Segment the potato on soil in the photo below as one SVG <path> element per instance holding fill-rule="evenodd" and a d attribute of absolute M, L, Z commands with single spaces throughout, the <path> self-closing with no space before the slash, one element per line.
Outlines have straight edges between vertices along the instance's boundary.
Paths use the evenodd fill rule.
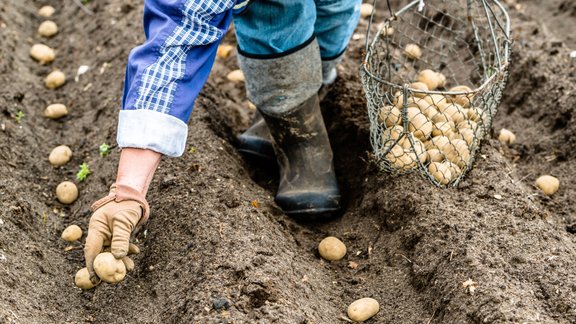
<path fill-rule="evenodd" d="M 52 62 L 55 58 L 55 52 L 53 49 L 46 45 L 42 44 L 35 44 L 31 47 L 30 52 L 30 56 L 41 64 L 43 65 Z"/>
<path fill-rule="evenodd" d="M 419 59 L 422 55 L 422 51 L 420 47 L 418 45 L 414 44 L 409 44 L 405 46 L 404 54 L 405 56 L 410 59 L 415 60 Z"/>
<path fill-rule="evenodd" d="M 452 179 L 452 174 L 449 168 L 446 164 L 438 162 L 433 162 L 429 164 L 428 170 L 433 177 L 440 183 L 444 185 L 448 184 Z"/>
<path fill-rule="evenodd" d="M 112 253 L 108 252 L 103 252 L 98 255 L 94 260 L 94 269 L 99 278 L 103 281 L 110 283 L 117 283 L 123 280 L 126 274 L 126 267 L 124 263 L 121 259 L 116 259 Z"/>
<path fill-rule="evenodd" d="M 51 37 L 57 34 L 58 32 L 58 27 L 56 23 L 52 21 L 48 20 L 43 22 L 39 25 L 38 32 L 41 36 L 46 37 Z"/>
<path fill-rule="evenodd" d="M 80 288 L 86 290 L 90 289 L 94 287 L 100 283 L 100 281 L 95 285 L 91 282 L 89 274 L 87 268 L 82 268 L 76 273 L 75 278 L 75 285 Z"/>
<path fill-rule="evenodd" d="M 500 131 L 498 138 L 499 141 L 504 144 L 507 145 L 513 144 L 516 140 L 516 137 L 514 133 L 504 128 Z"/>
<path fill-rule="evenodd" d="M 345 244 L 337 238 L 332 236 L 330 236 L 323 239 L 318 245 L 318 249 L 320 256 L 326 260 L 331 261 L 337 261 L 342 259 L 345 255 L 347 251 Z"/>
<path fill-rule="evenodd" d="M 56 190 L 56 194 L 59 201 L 63 204 L 70 204 L 74 202 L 77 198 L 78 196 L 78 190 L 76 186 L 73 182 L 68 181 L 64 181 L 57 186 Z"/>
<path fill-rule="evenodd" d="M 451 173 L 452 179 L 455 179 L 459 177 L 461 173 L 462 172 L 460 167 L 453 163 L 449 161 L 444 161 L 443 164 L 449 169 Z"/>
<path fill-rule="evenodd" d="M 50 89 L 54 89 L 58 88 L 63 85 L 66 81 L 66 77 L 64 73 L 63 72 L 59 70 L 55 70 L 48 75 L 45 80 L 45 86 Z"/>
<path fill-rule="evenodd" d="M 51 152 L 49 156 L 49 162 L 54 166 L 61 166 L 67 163 L 70 159 L 72 155 L 72 151 L 68 146 L 64 145 L 60 145 L 60 146 L 55 147 Z"/>
<path fill-rule="evenodd" d="M 228 44 L 222 44 L 218 46 L 216 55 L 220 58 L 225 59 L 230 56 L 234 48 L 232 45 Z"/>
<path fill-rule="evenodd" d="M 557 192 L 560 184 L 559 179 L 553 176 L 547 175 L 543 175 L 538 178 L 535 182 L 536 187 L 538 187 L 545 195 L 550 196 Z"/>
<path fill-rule="evenodd" d="M 61 237 L 64 240 L 68 242 L 72 242 L 76 241 L 80 239 L 82 235 L 82 229 L 77 225 L 70 225 L 62 232 Z"/>
<path fill-rule="evenodd" d="M 55 13 L 55 8 L 51 6 L 47 5 L 42 7 L 38 10 L 38 15 L 45 18 L 50 17 Z"/>
<path fill-rule="evenodd" d="M 372 298 L 363 298 L 357 300 L 350 304 L 347 310 L 347 314 L 350 319 L 354 321 L 361 322 L 365 321 L 377 314 L 379 311 L 379 302 Z"/>
<path fill-rule="evenodd" d="M 243 72 L 239 69 L 237 70 L 231 71 L 231 72 L 227 74 L 227 79 L 232 82 L 238 83 L 239 82 L 244 82 L 245 80 L 245 78 Z"/>
<path fill-rule="evenodd" d="M 68 113 L 67 108 L 65 105 L 61 104 L 50 104 L 44 111 L 44 116 L 51 119 L 58 119 L 67 115 Z"/>
<path fill-rule="evenodd" d="M 368 3 L 362 3 L 360 9 L 360 15 L 363 19 L 364 18 L 370 17 L 373 11 L 373 5 Z"/>

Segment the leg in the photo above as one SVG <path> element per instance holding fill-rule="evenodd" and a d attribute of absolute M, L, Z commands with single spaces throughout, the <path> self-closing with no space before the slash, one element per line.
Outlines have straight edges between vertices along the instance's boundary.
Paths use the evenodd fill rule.
<path fill-rule="evenodd" d="M 319 44 L 322 61 L 323 86 L 331 85 L 337 77 L 336 66 L 342 59 L 343 55 L 359 19 L 361 0 L 315 0 L 317 16 L 315 24 L 315 32 Z"/>
<path fill-rule="evenodd" d="M 339 209 L 340 194 L 334 172 L 332 152 L 320 110 L 317 92 L 322 83 L 320 51 L 314 36 L 315 9 L 313 2 L 304 0 L 298 1 L 256 1 L 246 13 L 252 15 L 236 17 L 236 24 L 239 47 L 239 63 L 246 77 L 246 86 L 249 98 L 255 104 L 269 128 L 275 143 L 274 147 L 280 168 L 280 182 L 275 202 L 290 216 L 322 215 Z M 270 21 L 274 22 L 275 26 L 269 27 Z"/>

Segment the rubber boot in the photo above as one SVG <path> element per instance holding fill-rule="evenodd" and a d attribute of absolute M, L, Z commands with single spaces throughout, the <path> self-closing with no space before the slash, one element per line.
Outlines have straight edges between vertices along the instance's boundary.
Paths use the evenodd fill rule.
<path fill-rule="evenodd" d="M 265 122 L 259 112 L 256 112 L 251 126 L 243 133 L 238 136 L 237 149 L 247 160 L 255 164 L 264 165 L 271 165 L 276 161 L 270 132 Z M 337 78 L 337 71 L 336 67 L 342 60 L 344 55 L 342 54 L 335 58 L 328 60 L 322 60 L 322 85 L 318 92 L 319 100 L 322 101 L 327 94 Z"/>
<path fill-rule="evenodd" d="M 262 113 L 276 144 L 275 149 L 280 171 L 280 181 L 275 201 L 284 211 L 289 216 L 300 217 L 308 215 L 327 216 L 340 209 L 340 194 L 333 166 L 333 155 L 320 109 L 318 96 L 315 94 L 299 106 L 285 114 L 273 116 Z"/>
<path fill-rule="evenodd" d="M 244 157 L 244 158 L 252 163 L 260 165 L 267 165 L 272 166 L 276 164 L 276 157 L 272 142 L 272 137 L 268 128 L 264 120 L 259 112 L 256 113 L 253 120 L 253 124 L 243 133 L 238 136 L 237 149 Z"/>
<path fill-rule="evenodd" d="M 249 98 L 256 106 L 268 126 L 273 139 L 274 147 L 280 171 L 280 180 L 276 201 L 286 214 L 293 217 L 330 216 L 340 208 L 340 193 L 334 171 L 332 152 L 319 105 L 318 92 L 322 84 L 322 71 L 318 45 L 313 39 L 310 43 L 284 56 L 265 59 L 259 58 L 250 58 L 243 55 L 238 55 L 240 67 L 245 72 L 247 93 Z"/>

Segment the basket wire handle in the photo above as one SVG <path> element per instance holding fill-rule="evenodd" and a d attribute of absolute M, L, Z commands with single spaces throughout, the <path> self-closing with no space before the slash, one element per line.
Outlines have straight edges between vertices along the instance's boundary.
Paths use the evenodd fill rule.
<path fill-rule="evenodd" d="M 365 53 L 367 53 L 369 48 L 370 40 L 370 33 L 376 7 L 376 0 L 372 0 L 372 11 L 368 25 L 367 31 L 366 34 Z M 391 20 L 395 19 L 396 15 L 392 10 L 392 8 L 389 0 L 386 0 L 387 5 Z M 418 3 L 418 11 L 421 12 L 425 6 L 425 4 L 424 0 L 416 0 Z"/>

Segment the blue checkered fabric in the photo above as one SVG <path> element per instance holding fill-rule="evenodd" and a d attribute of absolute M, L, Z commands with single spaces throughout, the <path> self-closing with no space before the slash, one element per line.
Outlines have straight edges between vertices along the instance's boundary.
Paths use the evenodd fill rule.
<path fill-rule="evenodd" d="M 161 48 L 158 60 L 149 66 L 143 71 L 136 101 L 133 108 L 151 110 L 169 114 L 178 81 L 185 76 L 187 55 L 190 49 L 196 46 L 207 45 L 219 40 L 224 36 L 221 30 L 209 23 L 213 17 L 230 9 L 237 3 L 233 0 L 186 0 L 182 12 L 183 18 L 180 25 L 175 28 Z"/>

